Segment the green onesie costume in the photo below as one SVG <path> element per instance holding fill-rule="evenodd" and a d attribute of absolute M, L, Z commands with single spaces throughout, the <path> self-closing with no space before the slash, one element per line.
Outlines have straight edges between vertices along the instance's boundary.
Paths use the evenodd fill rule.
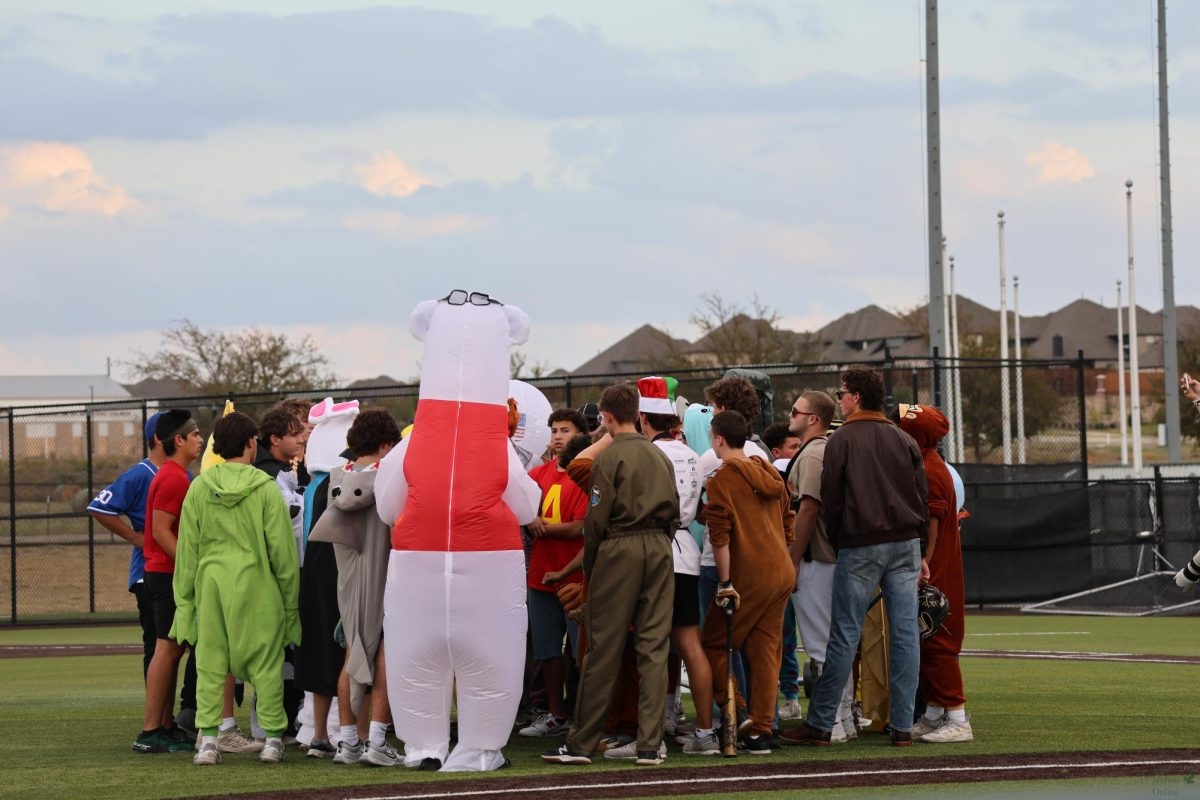
<path fill-rule="evenodd" d="M 170 637 L 194 645 L 197 668 L 197 728 L 215 733 L 221 721 L 222 691 L 227 672 L 254 684 L 258 697 L 257 715 L 268 736 L 281 734 L 288 724 L 283 705 L 282 665 L 285 645 L 301 641 L 298 613 L 298 557 L 289 514 L 276 483 L 264 472 L 246 464 L 226 462 L 204 471 L 192 484 L 181 509 L 174 586 L 177 609 Z"/>

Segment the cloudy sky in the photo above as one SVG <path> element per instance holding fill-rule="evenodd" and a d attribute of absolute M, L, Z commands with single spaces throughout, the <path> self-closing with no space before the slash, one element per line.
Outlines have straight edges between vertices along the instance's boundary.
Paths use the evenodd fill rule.
<path fill-rule="evenodd" d="M 484 291 L 530 312 L 529 360 L 569 370 L 646 321 L 689 337 L 688 317 L 710 290 L 747 307 L 757 294 L 797 329 L 812 329 L 869 302 L 898 310 L 926 296 L 921 0 L 503 0 L 446 0 L 421 4 L 335 0 L 186 0 L 168 6 L 154 0 L 4 0 L 0 19 L 0 257 L 6 288 L 0 314 L 0 374 L 99 373 L 137 348 L 154 349 L 159 331 L 181 318 L 212 328 L 262 327 L 315 336 L 343 378 L 416 375 L 419 352 L 405 325 L 414 304 L 456 288 Z M 1138 300 L 1146 307 L 1162 306 L 1156 154 L 1154 0 L 961 0 L 940 4 L 944 225 L 962 294 L 998 306 L 996 210 L 1006 210 L 1009 273 L 1021 275 L 1021 311 L 1041 314 L 1082 296 L 1112 305 L 1125 268 L 1124 180 L 1134 186 Z M 1175 2 L 1169 16 L 1177 302 L 1200 304 L 1196 218 L 1200 208 L 1200 46 L 1200 4 Z"/>

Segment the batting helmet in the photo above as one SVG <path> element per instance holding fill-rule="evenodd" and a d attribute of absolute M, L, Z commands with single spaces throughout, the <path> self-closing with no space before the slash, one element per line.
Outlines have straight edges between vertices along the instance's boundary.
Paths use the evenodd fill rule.
<path fill-rule="evenodd" d="M 936 633 L 950 613 L 949 603 L 943 592 L 931 584 L 922 584 L 918 590 L 918 620 L 921 639 L 928 639 Z"/>

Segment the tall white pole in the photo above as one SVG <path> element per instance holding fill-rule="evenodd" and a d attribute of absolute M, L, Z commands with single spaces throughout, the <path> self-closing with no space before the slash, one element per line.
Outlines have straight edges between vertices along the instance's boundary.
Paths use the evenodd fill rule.
<path fill-rule="evenodd" d="M 1001 380 L 1000 399 L 1002 422 L 1001 428 L 1003 463 L 1007 465 L 1012 463 L 1011 430 L 1011 417 L 1008 366 L 1008 326 L 1006 293 L 1005 239 L 1004 232 L 1005 227 L 1004 210 L 997 212 L 998 222 L 1000 292 L 1000 368 Z"/>
<path fill-rule="evenodd" d="M 1129 297 L 1130 380 L 1130 405 L 1133 471 L 1134 477 L 1140 477 L 1142 466 L 1142 446 L 1140 396 L 1139 349 L 1138 334 L 1132 223 L 1132 180 L 1126 180 L 1128 281 Z"/>
<path fill-rule="evenodd" d="M 1117 388 L 1119 401 L 1121 456 L 1121 464 L 1124 466 L 1128 465 L 1129 451 L 1127 429 L 1128 422 L 1126 404 L 1126 377 L 1124 353 L 1125 349 L 1125 340 L 1123 328 L 1123 316 L 1124 312 L 1121 293 L 1122 281 L 1118 280 L 1117 285 L 1118 363 Z"/>
<path fill-rule="evenodd" d="M 1016 404 L 1017 420 L 1016 436 L 1018 453 L 1017 458 L 1019 464 L 1024 464 L 1026 459 L 1025 424 L 1025 418 L 1023 404 L 1023 386 L 1022 353 L 1019 302 L 1019 275 L 1014 275 L 1013 285 L 1014 289 L 1013 300 L 1015 355 Z"/>
<path fill-rule="evenodd" d="M 949 412 L 946 419 L 952 423 L 952 410 L 954 402 L 954 388 L 951 370 L 943 370 L 942 374 L 944 377 L 941 404 L 942 410 Z M 940 354 L 943 359 L 954 358 L 954 345 L 951 340 L 951 328 L 950 324 L 951 314 L 950 304 L 954 301 L 951 294 L 943 308 L 943 319 L 947 342 L 945 351 Z M 959 461 L 955 449 L 955 440 L 952 435 L 947 442 L 947 454 L 949 461 Z M 941 262 L 948 275 L 949 268 L 946 254 L 947 246 L 947 238 L 942 236 L 942 255 Z"/>
<path fill-rule="evenodd" d="M 961 367 L 958 361 L 961 355 L 958 327 L 957 300 L 954 266 L 954 256 L 950 255 L 948 260 L 949 266 L 949 275 L 951 322 L 951 347 L 952 355 L 955 360 L 952 372 L 953 392 L 953 405 L 951 409 L 952 421 L 952 435 L 955 442 L 955 449 L 960 462 L 965 460 L 964 436 L 962 426 L 961 384 L 960 377 Z"/>

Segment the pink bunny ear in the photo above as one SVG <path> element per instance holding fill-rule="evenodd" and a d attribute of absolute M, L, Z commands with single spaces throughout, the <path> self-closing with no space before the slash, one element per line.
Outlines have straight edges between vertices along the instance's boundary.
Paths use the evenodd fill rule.
<path fill-rule="evenodd" d="M 333 417 L 348 416 L 352 416 L 357 414 L 359 410 L 359 401 L 355 400 L 350 400 L 340 403 L 332 404 L 328 411 L 329 416 Z"/>
<path fill-rule="evenodd" d="M 327 397 L 312 407 L 309 412 L 308 417 L 309 422 L 315 424 L 323 420 L 330 411 L 335 407 L 331 397 Z"/>

